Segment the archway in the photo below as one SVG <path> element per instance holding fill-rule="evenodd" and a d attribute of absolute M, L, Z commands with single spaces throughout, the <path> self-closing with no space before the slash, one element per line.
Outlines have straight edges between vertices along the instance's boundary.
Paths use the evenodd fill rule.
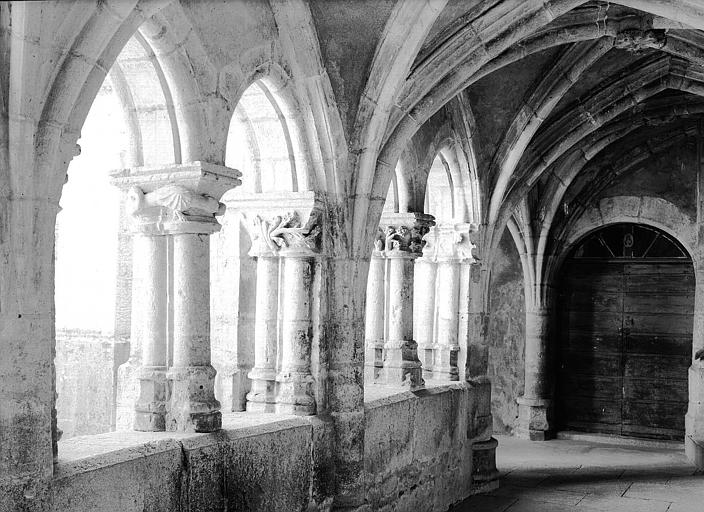
<path fill-rule="evenodd" d="M 643 224 L 617 223 L 592 231 L 578 242 L 563 264 L 559 293 L 559 327 L 557 331 L 557 424 L 559 429 L 585 431 L 661 439 L 683 439 L 688 397 L 687 371 L 690 364 L 694 305 L 694 273 L 691 259 L 681 244 L 665 232 Z"/>

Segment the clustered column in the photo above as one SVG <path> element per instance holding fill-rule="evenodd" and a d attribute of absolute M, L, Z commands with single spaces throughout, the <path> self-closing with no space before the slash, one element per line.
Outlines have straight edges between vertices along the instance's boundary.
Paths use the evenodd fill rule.
<path fill-rule="evenodd" d="M 317 210 L 313 209 L 304 214 L 293 212 L 267 220 L 258 215 L 254 217 L 254 242 L 252 254 L 257 258 L 257 278 L 255 324 L 255 364 L 249 376 L 252 380 L 252 390 L 247 397 L 247 410 L 305 415 L 316 414 L 316 405 L 311 368 L 311 358 L 313 331 L 312 307 L 315 273 L 319 251 L 321 229 Z M 300 219 L 307 214 L 308 220 L 304 225 Z"/>
<path fill-rule="evenodd" d="M 472 256 L 472 244 L 469 237 L 474 227 L 469 224 L 446 225 L 432 228 L 424 238 L 426 244 L 423 250 L 423 257 L 416 260 L 415 273 L 416 298 L 414 304 L 414 329 L 423 354 L 423 367 L 429 378 L 441 380 L 459 380 L 459 353 L 462 345 L 460 335 L 466 336 L 469 309 L 468 284 L 469 277 L 467 269 L 474 260 Z"/>
<path fill-rule="evenodd" d="M 135 407 L 134 429 L 209 432 L 221 427 L 220 405 L 214 395 L 215 371 L 211 364 L 210 335 L 210 302 L 209 235 L 221 229 L 214 215 L 224 213 L 224 207 L 218 200 L 227 190 L 240 184 L 238 171 L 221 166 L 198 162 L 162 168 L 134 168 L 113 173 L 113 183 L 127 191 L 128 210 L 133 220 L 134 239 L 132 339 L 142 347 L 142 365 L 139 372 L 140 394 Z"/>
<path fill-rule="evenodd" d="M 372 375 L 377 383 L 415 387 L 423 386 L 422 366 L 418 356 L 417 342 L 413 339 L 414 277 L 414 261 L 420 256 L 423 245 L 423 237 L 434 223 L 431 216 L 411 213 L 407 214 L 386 214 L 382 219 L 379 235 L 376 241 L 368 290 L 368 321 L 373 320 L 367 330 L 367 351 L 368 357 L 366 362 L 368 375 Z M 382 331 L 383 324 L 383 346 L 380 337 Z"/>

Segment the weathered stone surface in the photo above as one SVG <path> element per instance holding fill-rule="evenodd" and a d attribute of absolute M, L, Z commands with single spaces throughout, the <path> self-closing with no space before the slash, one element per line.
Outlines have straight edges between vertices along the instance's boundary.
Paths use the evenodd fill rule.
<path fill-rule="evenodd" d="M 495 431 L 501 433 L 514 431 L 518 415 L 518 406 L 515 400 L 523 394 L 524 369 L 525 327 L 524 281 L 519 259 L 507 229 L 492 268 L 491 302 L 490 306 L 492 311 L 489 329 L 490 350 L 488 375 L 492 382 L 492 411 Z"/>
<path fill-rule="evenodd" d="M 472 442 L 469 436 L 474 419 L 472 414 L 483 390 L 463 384 L 450 384 L 391 396 L 368 403 L 366 409 L 365 450 L 365 472 L 367 476 L 367 510 L 399 511 L 415 508 L 423 510 L 442 511 L 474 491 L 472 476 Z M 493 453 L 487 456 L 487 463 L 493 457 Z"/>

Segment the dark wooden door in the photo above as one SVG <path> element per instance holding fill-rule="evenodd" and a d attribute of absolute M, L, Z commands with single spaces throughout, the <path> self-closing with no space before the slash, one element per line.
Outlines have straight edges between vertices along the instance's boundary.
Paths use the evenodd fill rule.
<path fill-rule="evenodd" d="M 690 363 L 692 338 L 694 277 L 690 261 L 649 258 L 571 258 L 565 265 L 560 296 L 560 314 L 557 396 L 559 428 L 565 429 L 664 439 L 683 439 L 688 392 L 687 371 Z"/>

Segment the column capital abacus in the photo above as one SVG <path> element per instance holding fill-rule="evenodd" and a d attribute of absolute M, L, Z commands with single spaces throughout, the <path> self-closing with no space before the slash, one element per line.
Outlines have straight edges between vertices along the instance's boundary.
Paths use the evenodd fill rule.
<path fill-rule="evenodd" d="M 226 191 L 241 184 L 239 171 L 224 166 L 202 162 L 191 162 L 187 164 L 176 164 L 158 167 L 138 167 L 118 170 L 111 173 L 113 184 L 127 192 L 126 208 L 132 219 L 132 229 L 136 232 L 148 235 L 184 234 L 210 234 L 220 230 L 220 226 L 214 216 L 225 213 L 225 206 L 218 201 Z"/>
<path fill-rule="evenodd" d="M 423 255 L 423 249 L 426 242 L 423 238 L 435 224 L 433 216 L 421 213 L 383 213 L 380 223 L 380 228 L 383 234 L 383 248 L 384 256 L 388 258 L 416 258 Z M 381 244 L 375 244 L 375 249 L 379 250 Z"/>

